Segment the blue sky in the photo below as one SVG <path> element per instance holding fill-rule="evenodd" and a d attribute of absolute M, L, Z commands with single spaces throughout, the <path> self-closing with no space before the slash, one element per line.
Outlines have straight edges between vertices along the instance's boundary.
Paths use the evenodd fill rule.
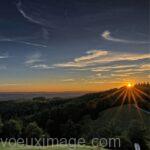
<path fill-rule="evenodd" d="M 66 0 L 1 0 L 0 11 L 0 91 L 29 91 L 52 91 L 81 90 L 101 90 L 99 86 L 104 86 L 105 88 L 109 88 L 122 85 L 126 82 L 134 82 L 149 81 L 149 70 L 150 66 L 149 61 L 150 56 L 149 51 L 150 39 L 149 41 L 148 4 L 148 0 L 112 0 L 73 0 L 75 1 Z"/>

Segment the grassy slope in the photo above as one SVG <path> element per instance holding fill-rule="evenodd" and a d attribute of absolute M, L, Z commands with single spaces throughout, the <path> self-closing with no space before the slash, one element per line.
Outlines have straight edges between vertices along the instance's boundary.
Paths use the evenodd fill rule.
<path fill-rule="evenodd" d="M 93 122 L 95 125 L 98 124 L 100 125 L 101 123 L 102 126 L 107 124 L 108 122 L 113 121 L 117 123 L 119 119 L 120 124 L 119 122 L 119 125 L 120 127 L 124 128 L 128 127 L 128 126 L 132 120 L 137 120 L 141 122 L 144 122 L 145 125 L 148 126 L 150 125 L 150 115 L 147 114 L 141 111 L 140 112 L 139 114 L 138 110 L 133 106 L 135 105 L 124 105 L 122 108 L 120 107 L 111 108 L 100 113 L 100 117 L 94 122 Z"/>
<path fill-rule="evenodd" d="M 93 147 L 93 148 L 89 146 L 79 146 L 75 148 L 75 147 L 72 148 L 68 146 L 64 145 L 51 147 L 47 147 L 43 148 L 44 147 L 41 148 L 37 147 L 33 147 L 29 146 L 25 147 L 20 145 L 18 146 L 12 146 L 14 145 L 11 146 L 7 144 L 7 146 L 5 147 L 2 146 L 2 144 L 0 144 L 0 150 L 72 150 L 70 149 L 75 150 L 94 150 L 97 148 Z M 105 150 L 102 148 L 100 149 L 98 150 Z"/>
<path fill-rule="evenodd" d="M 145 113 L 142 111 L 140 111 L 140 114 L 134 106 L 135 105 L 124 105 L 121 110 L 120 107 L 116 107 L 108 109 L 99 113 L 99 117 L 98 119 L 93 121 L 94 120 L 89 120 L 87 126 L 86 125 L 86 130 L 96 133 L 101 133 L 101 129 L 103 129 L 103 127 L 108 125 L 109 123 L 109 122 L 113 121 L 115 125 L 114 128 L 120 127 L 119 128 L 121 129 L 122 133 L 127 130 L 130 124 L 133 120 L 135 120 L 144 124 L 148 129 L 148 134 L 150 134 L 150 115 Z M 150 148 L 150 140 L 148 143 L 148 144 Z"/>
<path fill-rule="evenodd" d="M 106 126 L 110 123 L 109 122 L 113 121 L 115 125 L 115 127 L 119 127 L 121 130 L 123 132 L 127 130 L 130 124 L 133 120 L 135 120 L 139 122 L 143 122 L 149 129 L 150 121 L 150 115 L 147 114 L 143 112 L 139 112 L 141 113 L 141 117 L 139 114 L 137 110 L 134 106 L 124 105 L 121 110 L 120 107 L 116 107 L 108 109 L 99 113 L 99 116 L 97 120 L 91 120 L 89 117 L 85 119 L 83 123 L 84 123 L 84 128 L 86 131 L 84 132 L 88 133 L 89 132 L 100 133 L 104 126 Z"/>

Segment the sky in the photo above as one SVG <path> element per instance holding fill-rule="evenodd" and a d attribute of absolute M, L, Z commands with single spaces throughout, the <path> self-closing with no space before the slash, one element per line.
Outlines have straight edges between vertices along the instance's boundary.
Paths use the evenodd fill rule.
<path fill-rule="evenodd" d="M 149 0 L 63 0 L 1 0 L 0 5 L 0 92 L 39 92 L 43 91 L 48 92 L 79 91 L 99 91 L 122 86 L 130 82 L 134 83 L 139 82 L 146 82 L 150 81 L 150 58 L 149 7 Z"/>

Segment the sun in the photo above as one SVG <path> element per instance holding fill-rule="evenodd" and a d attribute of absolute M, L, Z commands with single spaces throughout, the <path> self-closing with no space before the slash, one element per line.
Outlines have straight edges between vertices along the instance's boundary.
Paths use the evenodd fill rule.
<path fill-rule="evenodd" d="M 127 85 L 128 89 L 129 88 L 133 87 L 133 84 L 129 82 Z"/>

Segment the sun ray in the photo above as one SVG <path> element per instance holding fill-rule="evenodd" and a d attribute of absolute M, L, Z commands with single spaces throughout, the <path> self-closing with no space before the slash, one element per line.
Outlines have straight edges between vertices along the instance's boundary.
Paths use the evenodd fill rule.
<path fill-rule="evenodd" d="M 122 90 L 121 92 L 112 105 L 113 105 L 125 94 L 125 90 Z"/>
<path fill-rule="evenodd" d="M 143 119 L 142 116 L 140 109 L 138 107 L 137 101 L 133 92 L 132 90 L 131 92 L 132 98 L 136 107 L 136 109 L 141 119 Z"/>
<path fill-rule="evenodd" d="M 121 108 L 122 108 L 125 101 L 127 97 L 127 90 L 125 90 L 125 95 L 124 93 L 123 99 L 121 104 Z"/>
<path fill-rule="evenodd" d="M 143 97 L 142 97 L 138 91 L 134 90 L 136 96 L 139 97 L 140 101 L 145 101 Z"/>
<path fill-rule="evenodd" d="M 135 90 L 149 98 L 150 98 L 150 96 L 144 92 L 137 88 L 135 88 Z"/>
<path fill-rule="evenodd" d="M 120 92 L 121 90 L 122 92 L 122 89 L 118 89 L 118 90 L 112 93 L 101 98 L 101 100 L 103 100 L 109 98 L 114 95 Z"/>

